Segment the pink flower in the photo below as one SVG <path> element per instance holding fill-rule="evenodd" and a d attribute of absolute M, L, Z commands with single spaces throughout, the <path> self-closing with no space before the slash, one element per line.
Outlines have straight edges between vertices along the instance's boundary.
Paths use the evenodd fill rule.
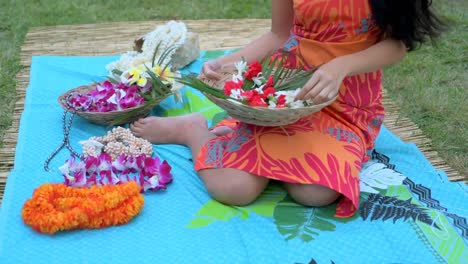
<path fill-rule="evenodd" d="M 60 169 L 64 177 L 64 183 L 68 186 L 79 187 L 99 185 L 113 185 L 133 181 L 137 182 L 141 187 L 141 191 L 152 190 L 166 189 L 166 185 L 172 181 L 171 166 L 165 161 L 161 162 L 160 157 L 150 157 L 143 154 L 136 157 L 131 155 L 120 155 L 116 160 L 112 161 L 111 157 L 106 153 L 102 153 L 97 157 L 89 156 L 83 160 L 77 161 L 72 155 Z"/>
<path fill-rule="evenodd" d="M 170 172 L 172 168 L 171 167 L 167 161 L 163 161 L 159 168 L 160 182 L 164 185 L 165 185 L 171 182 L 173 177 L 171 173 Z"/>

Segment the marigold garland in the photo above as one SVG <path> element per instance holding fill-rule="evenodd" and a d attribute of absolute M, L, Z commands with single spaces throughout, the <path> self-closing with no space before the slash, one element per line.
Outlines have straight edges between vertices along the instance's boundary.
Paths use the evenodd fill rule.
<path fill-rule="evenodd" d="M 52 234 L 60 231 L 78 229 L 94 229 L 123 224 L 127 223 L 135 216 L 140 213 L 144 203 L 144 198 L 140 191 L 140 186 L 135 182 L 131 181 L 123 184 L 100 186 L 93 186 L 89 188 L 79 188 L 69 187 L 63 184 L 43 184 L 34 191 L 32 198 L 27 200 L 24 205 L 22 211 L 22 217 L 24 222 L 38 232 Z"/>

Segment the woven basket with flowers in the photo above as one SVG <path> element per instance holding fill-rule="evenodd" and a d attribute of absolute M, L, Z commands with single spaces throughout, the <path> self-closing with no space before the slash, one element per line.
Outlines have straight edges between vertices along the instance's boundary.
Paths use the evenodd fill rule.
<path fill-rule="evenodd" d="M 226 111 L 228 115 L 242 122 L 262 126 L 281 126 L 291 124 L 303 117 L 318 111 L 332 103 L 335 99 L 319 104 L 315 104 L 310 100 L 305 101 L 295 100 L 295 97 L 301 88 L 310 78 L 315 68 L 308 70 L 283 68 L 283 59 L 273 58 L 266 59 L 261 62 L 257 61 L 248 64 L 243 60 L 234 64 L 235 69 L 220 71 L 222 78 L 218 80 L 209 79 L 205 77 L 199 78 L 194 74 L 182 75 L 178 82 L 188 85 L 204 93 L 207 98 Z"/>
<path fill-rule="evenodd" d="M 59 96 L 58 101 L 62 108 L 68 111 L 73 112 L 95 124 L 106 125 L 118 125 L 132 122 L 149 114 L 152 108 L 157 105 L 163 100 L 173 93 L 178 100 L 178 90 L 184 86 L 174 81 L 179 75 L 179 73 L 170 71 L 170 63 L 163 66 L 161 64 L 170 50 L 169 48 L 156 62 L 154 59 L 151 65 L 143 64 L 137 67 L 134 67 L 124 72 L 114 70 L 107 80 L 97 83 L 77 87 L 66 92 Z"/>

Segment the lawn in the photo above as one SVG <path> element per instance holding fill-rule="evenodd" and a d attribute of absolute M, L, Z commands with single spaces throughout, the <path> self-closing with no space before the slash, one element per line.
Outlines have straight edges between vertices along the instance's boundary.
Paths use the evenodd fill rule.
<path fill-rule="evenodd" d="M 427 45 L 409 55 L 404 61 L 385 70 L 385 79 L 384 84 L 391 97 L 400 105 L 402 113 L 416 123 L 433 142 L 433 147 L 449 164 L 463 175 L 468 175 L 468 130 L 466 126 L 468 115 L 467 89 L 468 77 L 468 21 L 466 14 L 468 3 L 464 0 L 436 1 L 435 8 L 449 24 L 450 28 L 436 46 Z M 0 0 L 0 73 L 0 147 L 5 130 L 10 126 L 15 98 L 15 75 L 21 68 L 19 61 L 20 47 L 29 28 L 39 26 L 48 26 L 66 24 L 77 24 L 122 21 L 183 19 L 236 18 L 268 18 L 270 13 L 270 0 L 252 0 L 239 1 L 217 0 L 197 0 L 189 1 L 175 0 L 169 1 L 151 0 L 136 0 L 132 1 L 120 0 L 109 1 L 103 0 L 71 0 L 67 1 L 47 0 Z"/>

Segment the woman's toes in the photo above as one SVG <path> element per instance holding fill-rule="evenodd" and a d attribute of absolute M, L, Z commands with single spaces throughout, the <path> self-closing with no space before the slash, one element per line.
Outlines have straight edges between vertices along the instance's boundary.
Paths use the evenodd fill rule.
<path fill-rule="evenodd" d="M 229 127 L 225 126 L 220 126 L 218 127 L 217 127 L 211 130 L 211 132 L 217 136 L 221 136 L 226 135 L 232 132 L 234 130 Z"/>

